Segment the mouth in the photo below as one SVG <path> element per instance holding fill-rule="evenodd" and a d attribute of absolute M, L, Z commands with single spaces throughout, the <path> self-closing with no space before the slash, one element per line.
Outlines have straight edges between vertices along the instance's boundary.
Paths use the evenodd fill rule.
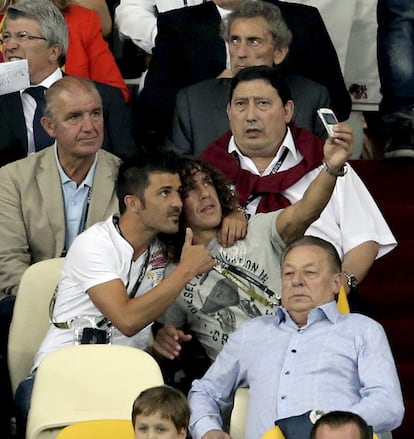
<path fill-rule="evenodd" d="M 290 297 L 295 300 L 299 300 L 308 299 L 308 295 L 304 293 L 303 294 L 301 293 L 296 293 L 298 294 L 294 294 Z"/>
<path fill-rule="evenodd" d="M 9 62 L 16 61 L 20 60 L 25 59 L 25 58 L 14 56 L 9 57 L 5 56 L 6 60 Z"/>
<path fill-rule="evenodd" d="M 246 136 L 249 138 L 256 138 L 260 136 L 261 135 L 261 131 L 259 128 L 251 127 L 252 128 L 247 128 L 245 131 Z"/>
<path fill-rule="evenodd" d="M 200 210 L 203 213 L 210 213 L 214 211 L 215 211 L 215 205 L 213 204 L 209 204 L 205 206 Z"/>
<path fill-rule="evenodd" d="M 90 137 L 84 138 L 79 139 L 79 142 L 86 143 L 91 144 L 89 143 L 93 143 L 97 141 L 97 137 L 95 135 L 94 137 Z"/>
<path fill-rule="evenodd" d="M 173 221 L 178 223 L 180 218 L 181 211 L 177 209 L 175 209 L 168 212 L 167 218 L 172 220 Z"/>

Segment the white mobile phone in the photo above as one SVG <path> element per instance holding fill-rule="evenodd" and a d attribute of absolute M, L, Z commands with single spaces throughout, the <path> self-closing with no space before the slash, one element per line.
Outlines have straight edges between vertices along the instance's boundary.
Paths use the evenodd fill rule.
<path fill-rule="evenodd" d="M 333 126 L 337 125 L 338 121 L 334 113 L 331 109 L 327 108 L 322 108 L 316 111 L 325 128 L 329 136 L 330 137 L 334 137 Z"/>

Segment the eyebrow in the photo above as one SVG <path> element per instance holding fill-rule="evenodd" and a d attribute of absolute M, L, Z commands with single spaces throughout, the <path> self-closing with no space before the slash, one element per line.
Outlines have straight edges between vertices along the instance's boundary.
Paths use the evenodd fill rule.
<path fill-rule="evenodd" d="M 253 98 L 255 100 L 272 100 L 272 97 L 260 96 L 235 96 L 234 95 L 233 100 L 248 100 L 251 98 Z"/>
<path fill-rule="evenodd" d="M 302 265 L 299 267 L 292 263 L 286 262 L 282 265 L 285 267 L 303 268 L 315 267 L 316 269 L 317 264 L 314 262 L 310 262 L 304 265 Z"/>

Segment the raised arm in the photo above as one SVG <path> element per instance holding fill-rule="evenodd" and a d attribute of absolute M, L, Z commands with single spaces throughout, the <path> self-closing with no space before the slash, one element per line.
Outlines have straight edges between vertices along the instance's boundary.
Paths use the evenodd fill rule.
<path fill-rule="evenodd" d="M 319 174 L 308 187 L 304 194 L 302 199 L 288 207 L 279 215 L 276 221 L 276 227 L 278 232 L 286 244 L 287 243 L 302 236 L 311 223 L 318 219 L 321 213 L 329 201 L 335 186 L 337 176 L 340 176 L 342 168 L 350 157 L 352 153 L 353 145 L 353 140 L 352 129 L 344 123 L 340 123 L 334 128 L 335 132 L 335 137 L 326 141 L 324 147 L 324 167 Z"/>

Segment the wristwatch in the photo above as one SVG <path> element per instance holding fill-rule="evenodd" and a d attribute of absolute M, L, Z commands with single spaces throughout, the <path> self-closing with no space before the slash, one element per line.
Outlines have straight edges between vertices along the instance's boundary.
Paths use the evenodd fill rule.
<path fill-rule="evenodd" d="M 338 170 L 336 171 L 330 168 L 326 162 L 327 161 L 323 160 L 323 168 L 325 172 L 332 176 L 336 177 L 340 177 L 344 176 L 347 172 L 347 165 L 345 164 Z"/>
<path fill-rule="evenodd" d="M 343 271 L 343 274 L 347 280 L 347 284 L 351 292 L 352 291 L 356 289 L 358 285 L 358 281 L 356 277 L 352 274 L 346 271 Z"/>

